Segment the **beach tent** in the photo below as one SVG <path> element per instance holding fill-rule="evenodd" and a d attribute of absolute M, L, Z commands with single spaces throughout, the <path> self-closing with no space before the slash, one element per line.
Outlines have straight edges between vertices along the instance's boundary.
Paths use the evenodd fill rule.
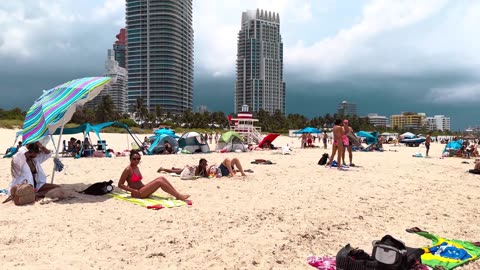
<path fill-rule="evenodd" d="M 196 132 L 187 132 L 180 137 L 178 141 L 179 146 L 182 150 L 182 152 L 195 153 L 209 153 L 210 149 L 208 144 L 205 138 L 200 134 Z"/>
<path fill-rule="evenodd" d="M 263 144 L 267 143 L 271 144 L 280 134 L 269 134 L 263 138 L 258 145 L 259 148 L 262 148 Z"/>
<path fill-rule="evenodd" d="M 233 152 L 239 150 L 243 152 L 247 152 L 247 148 L 245 144 L 243 139 L 239 133 L 233 131 L 229 131 L 221 135 L 217 144 L 217 150 L 222 150 L 228 152 Z"/>
<path fill-rule="evenodd" d="M 172 147 L 173 151 L 172 153 L 177 153 L 179 148 L 179 144 L 178 143 L 172 136 L 165 134 L 160 134 L 162 135 L 155 136 L 155 139 L 150 146 L 147 151 L 148 155 L 158 154 L 162 153 L 164 149 L 163 150 L 165 142 L 169 142 Z"/>
<path fill-rule="evenodd" d="M 166 128 L 160 128 L 162 129 L 158 129 L 154 131 L 154 135 L 158 136 L 159 135 L 164 135 L 162 134 L 168 135 L 174 138 L 181 138 L 177 135 L 176 135 L 174 131 L 170 129 Z"/>
<path fill-rule="evenodd" d="M 101 139 L 100 133 L 104 128 L 112 126 L 112 127 L 116 127 L 125 129 L 140 149 L 142 148 L 140 140 L 133 134 L 128 126 L 122 123 L 118 122 L 106 122 L 101 124 L 92 125 L 88 123 L 83 124 L 79 126 L 70 128 L 63 128 L 62 134 L 78 134 L 83 133 L 86 137 L 90 132 L 94 132 L 102 146 L 102 149 L 106 149 L 105 141 Z M 59 135 L 62 129 L 58 128 L 52 135 Z M 83 152 L 83 144 L 81 149 L 79 153 Z M 108 152 L 106 152 L 106 156 L 110 156 Z"/>
<path fill-rule="evenodd" d="M 314 133 L 318 134 L 323 132 L 322 131 L 316 128 L 310 127 L 305 127 L 305 128 L 294 132 L 294 134 L 310 133 Z"/>
<path fill-rule="evenodd" d="M 358 137 L 361 137 L 366 139 L 366 143 L 369 145 L 377 142 L 378 133 L 376 132 L 372 132 L 360 131 L 356 133 L 357 138 Z"/>
<path fill-rule="evenodd" d="M 446 152 L 450 150 L 456 150 L 454 151 L 460 150 L 462 146 L 462 141 L 460 140 L 456 140 L 458 141 L 452 141 L 447 144 L 446 145 L 443 152 L 445 153 Z"/>
<path fill-rule="evenodd" d="M 18 150 L 16 146 L 17 146 L 17 144 L 18 138 L 22 136 L 23 134 L 23 130 L 20 130 L 16 132 L 16 136 L 12 147 L 9 148 L 7 152 L 3 157 L 4 158 L 8 158 L 13 156 Z"/>

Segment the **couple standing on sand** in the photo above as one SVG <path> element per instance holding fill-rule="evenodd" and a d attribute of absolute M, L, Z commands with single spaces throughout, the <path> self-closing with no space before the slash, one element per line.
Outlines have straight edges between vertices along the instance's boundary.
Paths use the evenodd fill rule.
<path fill-rule="evenodd" d="M 353 129 L 349 126 L 349 122 L 347 119 L 343 120 L 343 126 L 342 124 L 342 120 L 338 119 L 334 122 L 333 133 L 333 142 L 332 153 L 329 162 L 327 163 L 331 168 L 336 153 L 338 154 L 337 159 L 337 169 L 342 171 L 342 168 L 346 166 L 345 161 L 345 148 L 349 151 L 349 156 L 350 166 L 356 166 L 352 162 L 353 155 L 352 150 L 353 142 L 348 139 L 347 134 L 353 134 Z"/>

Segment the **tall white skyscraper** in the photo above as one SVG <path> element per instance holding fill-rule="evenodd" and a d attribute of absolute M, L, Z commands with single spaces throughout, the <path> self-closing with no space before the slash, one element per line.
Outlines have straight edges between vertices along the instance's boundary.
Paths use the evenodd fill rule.
<path fill-rule="evenodd" d="M 257 9 L 258 10 L 250 10 L 242 13 L 241 29 L 238 35 L 238 44 L 236 70 L 237 75 L 235 88 L 234 99 L 235 113 L 241 112 L 242 105 L 247 105 L 252 112 L 257 112 L 262 109 L 272 113 L 278 110 L 284 114 L 286 111 L 286 87 L 283 77 L 283 44 L 280 32 L 280 19 L 279 14 Z"/>
<path fill-rule="evenodd" d="M 138 98 L 142 98 L 144 104 L 151 112 L 159 104 L 164 112 L 181 113 L 193 107 L 193 96 L 194 40 L 192 24 L 192 0 L 126 0 L 127 57 L 126 62 L 129 77 L 128 90 L 129 108 L 132 112 Z"/>
<path fill-rule="evenodd" d="M 118 62 L 114 58 L 114 51 L 109 48 L 107 60 L 105 62 L 105 70 L 104 76 L 112 77 L 112 82 L 105 87 L 95 98 L 85 105 L 91 108 L 96 108 L 102 100 L 104 96 L 109 95 L 113 102 L 117 111 L 121 113 L 127 113 L 127 85 L 128 81 L 127 72 L 125 68 L 120 67 Z"/>

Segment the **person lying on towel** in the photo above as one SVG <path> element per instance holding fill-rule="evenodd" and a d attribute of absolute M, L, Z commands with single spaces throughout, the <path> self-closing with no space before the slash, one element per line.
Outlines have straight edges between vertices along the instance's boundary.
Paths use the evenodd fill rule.
<path fill-rule="evenodd" d="M 184 194 L 179 193 L 166 178 L 162 177 L 157 178 L 145 185 L 142 181 L 143 177 L 139 169 L 139 165 L 141 158 L 140 153 L 136 150 L 130 150 L 130 163 L 124 170 L 122 174 L 118 183 L 118 187 L 126 191 L 130 192 L 133 198 L 146 198 L 155 192 L 160 188 L 167 193 L 173 196 L 179 200 L 185 200 L 190 197 L 190 195 Z M 127 182 L 127 185 L 124 184 Z"/>
<path fill-rule="evenodd" d="M 238 158 L 228 159 L 226 157 L 218 168 L 223 176 L 234 176 L 236 172 L 240 172 L 242 176 L 246 176 L 242 166 Z M 195 176 L 205 177 L 209 177 L 210 172 L 212 166 L 208 167 L 208 161 L 203 158 L 199 160 L 199 164 L 195 168 Z M 173 167 L 170 169 L 164 168 L 162 167 L 157 170 L 158 173 L 163 171 L 169 173 L 174 173 L 180 175 L 183 170 L 184 169 Z M 237 170 L 235 169 L 235 165 L 239 169 Z"/>

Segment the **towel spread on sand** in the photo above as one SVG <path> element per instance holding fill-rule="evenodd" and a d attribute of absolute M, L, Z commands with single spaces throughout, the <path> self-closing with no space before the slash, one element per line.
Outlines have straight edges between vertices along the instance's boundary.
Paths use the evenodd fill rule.
<path fill-rule="evenodd" d="M 129 193 L 121 191 L 119 192 L 112 192 L 105 195 L 116 199 L 130 202 L 148 208 L 154 206 L 160 205 L 166 208 L 177 207 L 182 206 L 190 204 L 185 201 L 177 200 L 171 197 L 165 197 L 157 194 L 153 194 L 149 197 L 144 199 L 132 198 Z"/>
<path fill-rule="evenodd" d="M 432 245 L 423 248 L 425 252 L 421 257 L 422 263 L 432 267 L 439 266 L 443 266 L 445 269 L 450 270 L 464 264 L 479 258 L 480 254 L 480 248 L 473 243 L 468 241 L 442 238 L 424 231 L 420 231 L 415 233 L 432 241 Z"/>

